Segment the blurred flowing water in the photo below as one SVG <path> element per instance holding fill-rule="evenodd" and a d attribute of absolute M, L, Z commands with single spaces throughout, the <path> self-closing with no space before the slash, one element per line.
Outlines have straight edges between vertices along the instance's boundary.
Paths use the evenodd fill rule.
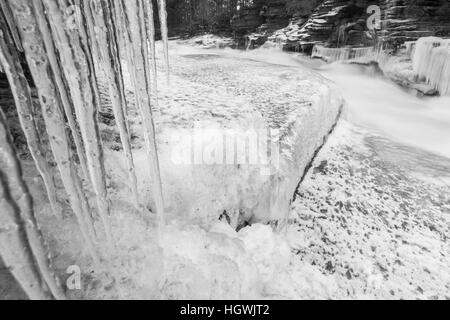
<path fill-rule="evenodd" d="M 228 49 L 214 50 L 208 50 L 208 52 L 227 56 L 239 59 L 250 59 L 278 65 L 289 66 L 300 69 L 305 68 L 314 70 L 323 76 L 335 82 L 340 88 L 347 103 L 346 115 L 347 120 L 372 132 L 389 138 L 396 142 L 425 150 L 432 153 L 450 158 L 450 97 L 419 97 L 406 90 L 378 73 L 374 67 L 351 64 L 346 64 L 337 62 L 329 64 L 305 56 L 283 52 L 276 48 L 263 48 L 250 51 L 239 51 Z"/>

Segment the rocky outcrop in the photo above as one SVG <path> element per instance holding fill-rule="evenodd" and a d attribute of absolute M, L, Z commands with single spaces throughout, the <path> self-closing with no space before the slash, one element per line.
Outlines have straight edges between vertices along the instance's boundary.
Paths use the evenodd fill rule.
<path fill-rule="evenodd" d="M 380 40 L 389 46 L 395 48 L 407 41 L 413 41 L 425 36 L 431 36 L 446 37 L 450 36 L 450 1 L 446 0 L 382 0 L 378 1 L 362 0 L 324 0 L 314 9 L 311 15 L 305 17 L 303 10 L 287 12 L 287 0 L 268 0 L 264 6 L 253 9 L 245 9 L 234 17 L 233 28 L 240 34 L 246 33 L 259 40 L 264 36 L 270 41 L 282 44 L 286 50 L 309 52 L 315 44 L 322 44 L 328 47 L 359 46 L 369 46 Z M 367 22 L 372 14 L 367 12 L 370 5 L 378 5 L 381 10 L 381 29 L 375 34 L 368 29 Z M 258 27 L 257 22 L 262 22 Z"/>
<path fill-rule="evenodd" d="M 446 37 L 450 37 L 450 1 L 446 0 L 384 0 L 382 8 L 384 17 L 381 34 L 383 40 L 394 45 L 398 45 L 408 41 L 414 41 L 421 37 L 431 36 Z"/>
<path fill-rule="evenodd" d="M 277 30 L 284 28 L 288 25 L 291 17 L 288 13 L 286 7 L 286 0 L 267 0 L 267 1 L 253 8 L 244 9 L 235 14 L 231 22 L 232 29 L 241 47 L 252 48 L 263 45 L 267 41 L 269 36 Z"/>
<path fill-rule="evenodd" d="M 244 35 L 256 31 L 258 27 L 260 27 L 264 22 L 261 12 L 261 8 L 257 7 L 255 8 L 246 8 L 241 10 L 234 15 L 231 21 L 231 25 L 233 32 L 237 35 Z"/>

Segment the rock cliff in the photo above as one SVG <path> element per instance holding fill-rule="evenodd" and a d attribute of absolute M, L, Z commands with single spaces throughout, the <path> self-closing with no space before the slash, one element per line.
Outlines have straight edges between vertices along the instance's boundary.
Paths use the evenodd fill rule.
<path fill-rule="evenodd" d="M 232 18 L 232 27 L 237 37 L 253 34 L 252 38 L 257 40 L 258 45 L 268 39 L 282 44 L 286 50 L 294 50 L 309 51 L 314 44 L 320 43 L 330 47 L 353 46 L 363 46 L 372 45 L 375 41 L 380 40 L 394 47 L 407 41 L 415 40 L 424 36 L 433 36 L 446 37 L 450 36 L 450 0 L 381 0 L 377 1 L 363 0 L 328 0 L 320 1 L 311 14 L 306 14 L 304 7 L 288 10 L 296 0 L 267 0 L 265 4 L 261 4 L 255 8 L 242 10 Z M 375 34 L 368 30 L 367 22 L 372 14 L 367 12 L 370 5 L 377 5 L 381 11 L 380 23 L 382 28 Z"/>

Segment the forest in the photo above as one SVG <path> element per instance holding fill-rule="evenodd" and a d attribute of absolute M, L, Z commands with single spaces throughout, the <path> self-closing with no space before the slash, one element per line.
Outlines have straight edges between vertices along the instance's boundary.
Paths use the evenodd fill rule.
<path fill-rule="evenodd" d="M 249 8 L 256 8 L 262 17 L 265 13 L 268 2 L 284 5 L 286 17 L 291 17 L 296 13 L 301 12 L 306 16 L 310 14 L 320 1 L 316 0 L 280 0 L 276 1 L 260 0 L 171 0 L 167 2 L 168 18 L 168 23 L 171 28 L 171 34 L 182 33 L 186 33 L 192 35 L 204 32 L 209 32 L 227 34 L 232 34 L 232 29 L 231 24 L 234 17 Z"/>

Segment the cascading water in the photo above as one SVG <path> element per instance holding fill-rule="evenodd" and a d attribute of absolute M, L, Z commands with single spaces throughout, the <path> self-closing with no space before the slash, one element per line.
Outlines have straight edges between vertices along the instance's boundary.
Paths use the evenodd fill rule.
<path fill-rule="evenodd" d="M 417 41 L 415 51 L 413 57 L 413 67 L 415 75 L 420 79 L 424 80 L 428 83 L 435 89 L 439 91 L 441 95 L 450 95 L 450 39 L 443 39 L 435 37 L 424 37 L 426 38 L 421 38 Z"/>
<path fill-rule="evenodd" d="M 356 60 L 364 59 L 375 60 L 379 53 L 379 51 L 372 47 L 350 48 L 351 47 L 337 48 L 328 48 L 320 45 L 316 45 L 313 49 L 312 54 L 312 58 L 320 58 L 325 60 L 328 62 Z"/>
<path fill-rule="evenodd" d="M 358 126 L 362 126 L 370 131 L 389 137 L 395 141 L 445 156 L 450 158 L 450 143 L 447 137 L 450 136 L 450 97 L 419 98 L 409 93 L 391 81 L 382 77 L 367 76 L 367 66 L 336 63 L 326 64 L 319 60 L 309 58 L 303 55 L 291 54 L 274 49 L 261 48 L 256 50 L 241 52 L 217 51 L 217 54 L 225 54 L 234 56 L 241 59 L 246 58 L 281 65 L 295 67 L 300 65 L 312 69 L 336 83 L 341 90 L 346 101 L 348 120 Z M 372 55 L 374 61 L 378 62 L 382 67 L 383 61 L 388 65 L 390 56 L 380 51 L 376 56 Z M 336 57 L 342 50 L 334 48 L 326 48 L 321 51 L 316 51 L 316 54 L 332 54 Z M 370 53 L 370 50 L 359 50 L 353 56 L 361 56 L 364 51 Z"/>

